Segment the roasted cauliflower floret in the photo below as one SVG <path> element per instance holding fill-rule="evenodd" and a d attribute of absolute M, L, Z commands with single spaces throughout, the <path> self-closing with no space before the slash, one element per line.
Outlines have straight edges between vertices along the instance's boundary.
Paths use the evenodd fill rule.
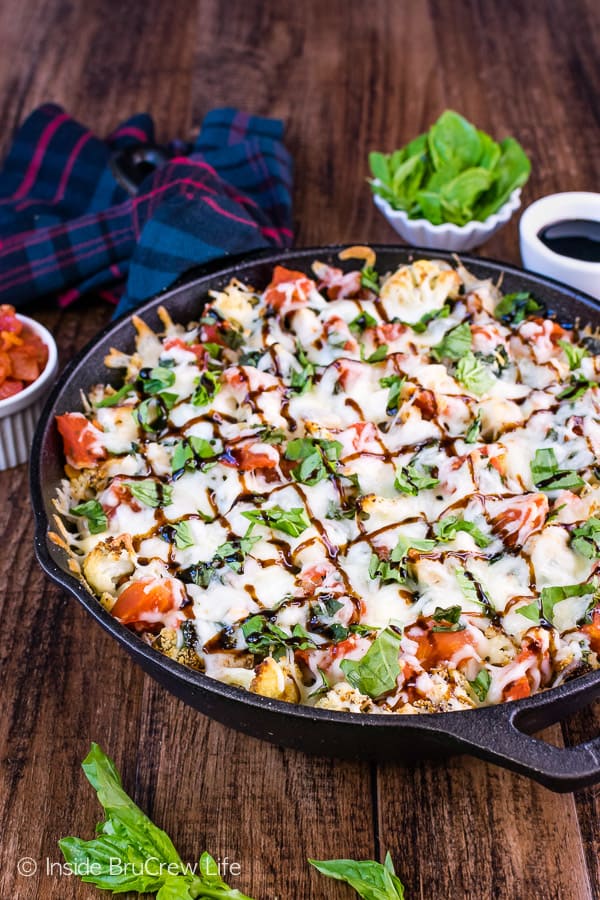
<path fill-rule="evenodd" d="M 461 282 L 459 275 L 445 263 L 425 260 L 419 260 L 409 266 L 402 266 L 388 278 L 384 282 L 380 292 L 380 298 L 389 314 L 397 317 L 404 322 L 415 323 L 428 313 L 432 313 L 442 308 L 446 301 L 457 297 Z"/>
<path fill-rule="evenodd" d="M 107 539 L 98 543 L 83 561 L 83 573 L 86 580 L 94 592 L 99 595 L 108 594 L 115 595 L 117 584 L 123 577 L 131 575 L 135 569 L 136 563 L 130 536 L 125 534 L 117 537 Z"/>
<path fill-rule="evenodd" d="M 275 661 L 272 657 L 268 657 L 255 668 L 255 675 L 249 687 L 250 691 L 270 698 L 284 700 L 297 703 L 301 697 L 295 682 L 291 676 L 288 667 Z"/>

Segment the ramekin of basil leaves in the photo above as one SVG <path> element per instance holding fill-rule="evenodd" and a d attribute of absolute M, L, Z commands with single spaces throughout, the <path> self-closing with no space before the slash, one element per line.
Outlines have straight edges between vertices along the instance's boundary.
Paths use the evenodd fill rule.
<path fill-rule="evenodd" d="M 463 251 L 479 246 L 509 219 L 520 204 L 520 189 L 529 178 L 531 164 L 521 145 L 512 136 L 498 142 L 452 110 L 446 110 L 426 133 L 420 135 L 402 148 L 390 153 L 370 152 L 369 163 L 373 177 L 370 181 L 375 203 L 398 233 L 409 243 L 430 248 Z"/>

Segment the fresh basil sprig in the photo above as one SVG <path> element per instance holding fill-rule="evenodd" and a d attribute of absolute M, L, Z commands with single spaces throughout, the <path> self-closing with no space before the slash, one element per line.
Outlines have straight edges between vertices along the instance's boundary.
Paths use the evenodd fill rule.
<path fill-rule="evenodd" d="M 66 837 L 59 841 L 59 846 L 66 861 L 74 872 L 80 874 L 81 880 L 113 893 L 134 892 L 156 894 L 158 900 L 190 900 L 194 898 L 213 898 L 217 900 L 253 900 L 236 889 L 230 888 L 221 878 L 215 860 L 207 853 L 203 853 L 198 864 L 191 866 L 184 863 L 168 835 L 154 824 L 133 801 L 124 790 L 116 766 L 94 742 L 82 765 L 86 777 L 97 793 L 98 799 L 105 812 L 105 819 L 97 825 L 95 837 L 87 841 L 77 837 Z"/>
<path fill-rule="evenodd" d="M 404 886 L 396 874 L 389 851 L 383 864 L 372 860 L 358 861 L 347 859 L 327 860 L 329 861 L 309 859 L 309 863 L 315 867 L 320 873 L 330 878 L 344 882 L 351 886 L 363 900 L 404 900 Z"/>

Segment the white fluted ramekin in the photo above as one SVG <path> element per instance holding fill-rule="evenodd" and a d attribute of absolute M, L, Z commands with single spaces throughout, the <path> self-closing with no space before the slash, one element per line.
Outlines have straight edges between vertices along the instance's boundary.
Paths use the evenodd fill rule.
<path fill-rule="evenodd" d="M 48 359 L 45 367 L 38 379 L 16 394 L 0 401 L 0 470 L 7 469 L 27 461 L 35 429 L 46 398 L 54 382 L 58 369 L 57 347 L 51 333 L 38 322 L 28 317 L 17 314 L 17 318 L 37 334 L 48 348 Z"/>
<path fill-rule="evenodd" d="M 430 249 L 444 250 L 462 252 L 473 249 L 481 245 L 506 224 L 520 205 L 521 188 L 516 188 L 507 201 L 499 210 L 484 221 L 472 221 L 463 226 L 447 223 L 435 225 L 425 219 L 409 219 L 406 211 L 396 210 L 383 198 L 377 195 L 373 197 L 375 204 L 398 234 L 409 244 Z"/>

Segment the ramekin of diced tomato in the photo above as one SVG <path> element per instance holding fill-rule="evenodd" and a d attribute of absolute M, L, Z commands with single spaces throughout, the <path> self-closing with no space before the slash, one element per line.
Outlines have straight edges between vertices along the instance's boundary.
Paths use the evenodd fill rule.
<path fill-rule="evenodd" d="M 42 407 L 58 369 L 57 349 L 53 338 L 49 331 L 37 321 L 17 313 L 11 305 L 0 305 L 0 469 L 6 469 L 25 462 L 28 457 L 32 439 Z"/>

